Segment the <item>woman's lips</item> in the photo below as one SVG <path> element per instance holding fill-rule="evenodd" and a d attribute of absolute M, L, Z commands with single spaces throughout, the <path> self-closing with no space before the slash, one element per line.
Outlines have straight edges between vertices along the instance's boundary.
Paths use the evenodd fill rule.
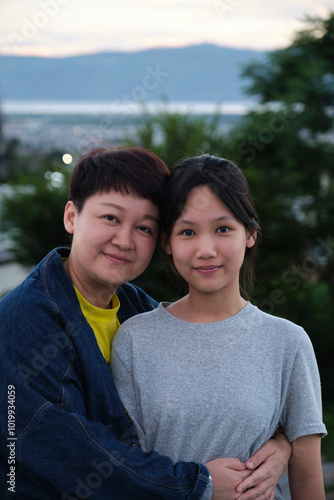
<path fill-rule="evenodd" d="M 126 258 L 122 256 L 114 254 L 107 253 L 103 254 L 111 261 L 114 263 L 119 264 L 126 264 L 130 262 L 129 259 Z"/>

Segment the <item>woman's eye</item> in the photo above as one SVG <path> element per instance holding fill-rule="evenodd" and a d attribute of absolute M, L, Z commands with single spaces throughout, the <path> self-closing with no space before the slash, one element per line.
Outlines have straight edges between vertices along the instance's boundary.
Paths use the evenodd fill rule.
<path fill-rule="evenodd" d="M 112 222 L 117 222 L 117 218 L 115 216 L 111 215 L 105 215 L 104 218 L 109 221 Z"/>
<path fill-rule="evenodd" d="M 138 229 L 143 232 L 145 233 L 152 234 L 152 232 L 151 228 L 150 228 L 146 226 L 139 226 Z"/>
<path fill-rule="evenodd" d="M 181 234 L 185 236 L 192 236 L 194 233 L 194 231 L 190 230 L 183 230 Z"/>
<path fill-rule="evenodd" d="M 229 231 L 229 228 L 222 226 L 224 227 L 219 227 L 217 230 L 218 233 L 225 233 Z"/>

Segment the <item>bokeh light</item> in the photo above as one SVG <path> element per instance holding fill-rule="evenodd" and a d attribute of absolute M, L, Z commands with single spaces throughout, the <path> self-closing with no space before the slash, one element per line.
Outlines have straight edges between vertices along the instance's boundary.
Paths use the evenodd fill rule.
<path fill-rule="evenodd" d="M 65 153 L 62 157 L 62 161 L 66 164 L 68 165 L 72 163 L 73 159 L 72 155 Z"/>

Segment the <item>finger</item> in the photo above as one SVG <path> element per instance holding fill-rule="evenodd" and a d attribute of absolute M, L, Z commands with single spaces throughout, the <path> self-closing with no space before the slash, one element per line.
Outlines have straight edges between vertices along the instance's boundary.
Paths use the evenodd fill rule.
<path fill-rule="evenodd" d="M 244 492 L 244 493 L 237 497 L 237 500 L 274 500 L 275 496 L 275 490 L 273 489 L 268 490 L 267 488 L 264 492 L 257 488 L 253 488 Z"/>
<path fill-rule="evenodd" d="M 263 446 L 248 459 L 246 463 L 246 467 L 250 469 L 254 469 L 256 468 L 275 452 L 275 448 L 269 440 L 264 446 Z"/>
<path fill-rule="evenodd" d="M 245 469 L 247 470 L 239 471 L 234 471 L 238 473 L 238 476 L 240 480 L 239 485 L 244 483 L 244 481 L 252 475 L 252 471 Z M 248 488 L 246 487 L 245 487 L 244 490 Z"/>
<path fill-rule="evenodd" d="M 244 471 L 247 469 L 245 463 L 242 462 L 238 459 L 234 458 L 225 459 L 227 460 L 227 468 L 237 471 Z"/>
<path fill-rule="evenodd" d="M 246 490 L 251 488 L 258 487 L 265 491 L 265 490 L 275 486 L 276 484 L 275 480 L 266 472 L 266 468 L 264 466 L 259 469 L 255 471 L 249 476 L 239 483 L 236 489 L 237 492 L 242 492 Z"/>
<path fill-rule="evenodd" d="M 247 470 L 245 464 L 238 459 L 234 458 L 229 458 L 219 459 L 220 458 L 213 460 L 205 464 L 208 468 L 213 466 L 216 467 L 218 466 L 226 468 L 237 471 L 242 471 Z"/>

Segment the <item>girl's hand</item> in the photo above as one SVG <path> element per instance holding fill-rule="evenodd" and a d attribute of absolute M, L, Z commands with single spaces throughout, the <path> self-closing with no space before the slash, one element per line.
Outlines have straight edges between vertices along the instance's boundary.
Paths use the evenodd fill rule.
<path fill-rule="evenodd" d="M 239 493 L 238 500 L 274 500 L 274 490 L 281 475 L 291 456 L 291 446 L 284 434 L 278 434 L 272 439 L 266 442 L 246 463 L 246 467 L 254 472 L 251 475 L 243 480 L 237 487 L 236 491 Z"/>

